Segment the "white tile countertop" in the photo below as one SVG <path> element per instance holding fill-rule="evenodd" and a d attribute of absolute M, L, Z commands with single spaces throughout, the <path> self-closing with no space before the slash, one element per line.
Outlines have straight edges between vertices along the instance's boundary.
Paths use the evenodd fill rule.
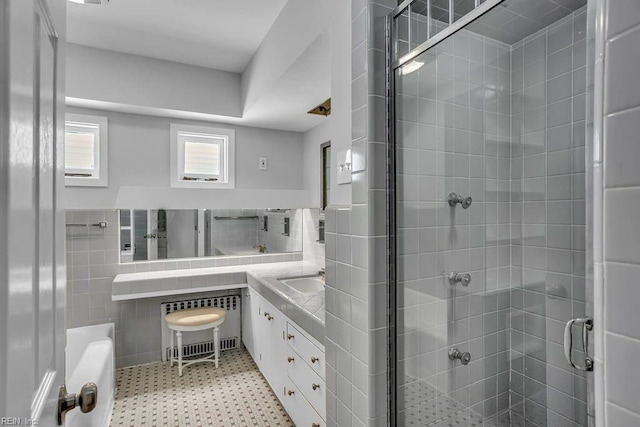
<path fill-rule="evenodd" d="M 301 295 L 282 283 L 279 279 L 304 276 L 313 276 L 318 274 L 319 269 L 315 264 L 305 263 L 299 267 L 290 268 L 281 263 L 282 268 L 269 271 L 261 270 L 253 270 L 247 272 L 248 285 L 270 302 L 280 311 L 320 342 L 324 344 L 325 330 L 325 294 L 324 289 L 318 293 Z"/>
<path fill-rule="evenodd" d="M 185 294 L 252 287 L 281 311 L 322 343 L 324 340 L 325 300 L 323 290 L 315 294 L 302 295 L 292 291 L 278 279 L 285 278 L 316 275 L 320 269 L 316 265 L 301 261 L 205 268 L 120 274 L 116 276 L 112 283 L 112 300 L 117 301 Z"/>

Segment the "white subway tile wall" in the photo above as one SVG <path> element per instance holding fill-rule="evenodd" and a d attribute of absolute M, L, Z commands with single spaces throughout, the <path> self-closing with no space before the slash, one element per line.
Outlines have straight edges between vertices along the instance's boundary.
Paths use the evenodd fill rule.
<path fill-rule="evenodd" d="M 638 172 L 640 123 L 638 113 L 640 109 L 640 86 L 637 79 L 640 74 L 640 59 L 638 47 L 640 43 L 640 2 L 633 0 L 606 0 L 597 2 L 606 19 L 604 30 L 604 75 L 601 87 L 604 94 L 604 111 L 596 110 L 596 114 L 601 114 L 604 126 L 603 139 L 603 153 L 594 152 L 594 167 L 603 171 L 601 175 L 596 174 L 594 189 L 597 203 L 594 207 L 594 217 L 604 219 L 602 248 L 596 243 L 594 248 L 596 273 L 595 280 L 596 294 L 603 297 L 604 315 L 595 317 L 605 325 L 596 325 L 599 331 L 604 331 L 602 340 L 596 342 L 596 370 L 604 368 L 603 390 L 596 389 L 596 394 L 604 402 L 595 409 L 605 413 L 598 417 L 602 425 L 613 426 L 640 425 L 640 407 L 638 403 L 640 372 L 635 365 L 635 355 L 640 354 L 640 334 L 637 327 L 640 322 L 638 303 L 640 296 L 637 277 L 640 272 L 640 229 L 638 210 L 640 206 L 640 176 Z M 596 272 L 604 270 L 604 281 Z"/>
<path fill-rule="evenodd" d="M 351 206 L 329 206 L 325 212 L 326 298 L 327 416 L 327 426 L 387 426 L 387 323 L 386 186 L 385 31 L 385 18 L 396 4 L 393 0 L 351 0 L 352 89 L 351 106 L 353 167 L 352 171 Z"/>

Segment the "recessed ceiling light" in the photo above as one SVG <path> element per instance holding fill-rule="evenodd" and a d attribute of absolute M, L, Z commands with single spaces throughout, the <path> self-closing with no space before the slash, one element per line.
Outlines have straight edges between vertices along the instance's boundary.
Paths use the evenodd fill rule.
<path fill-rule="evenodd" d="M 400 74 L 403 75 L 407 75 L 415 71 L 416 71 L 424 65 L 424 62 L 413 60 L 400 68 Z"/>

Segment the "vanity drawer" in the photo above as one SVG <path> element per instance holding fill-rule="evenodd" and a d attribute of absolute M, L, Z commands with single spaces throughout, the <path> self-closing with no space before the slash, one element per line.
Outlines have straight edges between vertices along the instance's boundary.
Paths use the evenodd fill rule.
<path fill-rule="evenodd" d="M 307 336 L 292 324 L 287 321 L 286 330 L 286 335 L 288 346 L 296 351 L 301 358 L 323 379 L 325 378 L 325 363 L 324 350 L 315 345 Z"/>
<path fill-rule="evenodd" d="M 326 425 L 324 420 L 315 410 L 295 385 L 289 380 L 287 385 L 284 390 L 283 404 L 289 415 L 297 427 L 325 427 Z"/>
<path fill-rule="evenodd" d="M 298 354 L 291 350 L 287 356 L 287 374 L 289 378 L 302 393 L 316 410 L 320 414 L 326 414 L 326 397 L 325 382 L 305 361 L 301 360 Z"/>

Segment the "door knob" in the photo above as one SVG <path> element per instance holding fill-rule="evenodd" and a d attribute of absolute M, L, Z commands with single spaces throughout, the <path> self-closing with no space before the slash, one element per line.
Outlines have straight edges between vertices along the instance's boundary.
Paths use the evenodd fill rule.
<path fill-rule="evenodd" d="M 98 396 L 98 389 L 96 383 L 90 382 L 83 386 L 79 394 L 71 394 L 67 392 L 66 385 L 63 384 L 60 388 L 58 403 L 58 425 L 63 425 L 65 418 L 67 412 L 77 407 L 84 413 L 91 412 L 96 407 Z"/>
<path fill-rule="evenodd" d="M 451 192 L 448 196 L 448 202 L 451 207 L 455 207 L 457 204 L 461 204 L 462 208 L 465 209 L 469 208 L 472 202 L 472 198 L 470 197 L 463 197 L 454 192 Z"/>
<path fill-rule="evenodd" d="M 288 390 L 287 393 L 290 397 L 291 396 L 295 394 L 296 393 L 292 390 Z"/>
<path fill-rule="evenodd" d="M 471 283 L 471 276 L 469 273 L 465 273 L 451 272 L 448 277 L 450 284 L 453 285 L 459 283 L 466 287 L 467 286 Z"/>
<path fill-rule="evenodd" d="M 294 335 L 292 334 L 287 334 L 287 339 L 290 340 L 294 338 Z"/>
<path fill-rule="evenodd" d="M 287 357 L 287 361 L 290 363 L 294 361 L 295 360 L 294 357 Z"/>
<path fill-rule="evenodd" d="M 321 386 L 318 384 L 313 383 L 312 385 L 312 389 L 315 391 L 316 390 Z"/>

